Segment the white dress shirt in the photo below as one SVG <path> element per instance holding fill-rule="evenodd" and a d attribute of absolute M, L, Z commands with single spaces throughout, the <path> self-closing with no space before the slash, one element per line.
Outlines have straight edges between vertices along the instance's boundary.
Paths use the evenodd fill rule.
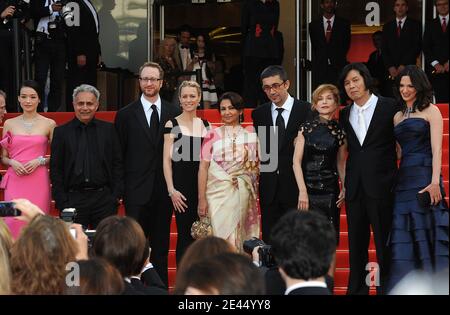
<path fill-rule="evenodd" d="M 287 295 L 293 291 L 300 288 L 312 287 L 316 287 L 327 288 L 327 286 L 325 282 L 319 281 L 308 281 L 306 282 L 301 282 L 293 285 L 286 289 L 285 294 L 286 295 Z"/>
<path fill-rule="evenodd" d="M 156 102 L 155 103 L 151 103 L 145 98 L 143 94 L 142 94 L 140 99 L 145 113 L 148 124 L 150 126 L 151 117 L 153 113 L 153 111 L 151 107 L 152 105 L 156 105 L 159 119 L 160 122 L 161 118 L 161 99 L 158 95 L 158 98 Z"/>
<path fill-rule="evenodd" d="M 331 28 L 333 29 L 335 19 L 335 15 L 333 15 L 333 17 L 329 19 L 327 19 L 327 18 L 323 16 L 323 23 L 324 29 L 324 33 L 326 36 L 328 26 L 328 22 L 326 21 L 330 20 L 331 22 Z"/>
<path fill-rule="evenodd" d="M 365 133 L 367 133 L 378 101 L 378 97 L 373 93 L 365 105 L 359 106 L 359 104 L 353 103 L 350 113 L 349 120 L 356 134 L 358 135 L 360 131 L 359 130 L 360 126 L 359 122 L 358 111 L 359 107 L 364 109 L 363 116 L 364 114 L 364 120 L 366 128 Z M 364 141 L 365 137 L 362 139 L 360 139 L 360 144 L 362 145 Z"/>
<path fill-rule="evenodd" d="M 48 28 L 48 23 L 55 20 L 56 18 L 59 14 L 59 12 L 53 12 L 52 6 L 51 5 L 56 2 L 53 0 L 47 0 L 45 6 L 45 7 L 49 7 L 49 16 L 42 17 L 39 21 L 39 22 L 36 29 L 37 32 L 42 32 L 47 34 L 48 35 L 49 35 Z"/>
<path fill-rule="evenodd" d="M 191 63 L 192 59 L 191 58 L 190 49 L 182 49 L 181 46 L 183 45 L 179 44 L 178 48 L 180 53 L 181 60 L 183 68 L 183 71 L 186 70 L 187 66 Z"/>
<path fill-rule="evenodd" d="M 292 108 L 294 104 L 294 99 L 292 96 L 288 95 L 288 97 L 283 106 L 279 107 L 272 103 L 271 111 L 274 131 L 276 131 L 276 121 L 278 114 L 277 108 L 282 108 L 285 110 L 282 112 L 282 116 L 284 120 L 285 124 L 285 128 L 287 128 L 288 122 Z"/>
<path fill-rule="evenodd" d="M 405 22 L 407 18 L 407 16 L 403 17 L 405 18 L 400 19 L 396 18 L 396 29 L 398 26 L 400 21 L 402 22 L 401 25 L 401 29 L 403 29 Z"/>

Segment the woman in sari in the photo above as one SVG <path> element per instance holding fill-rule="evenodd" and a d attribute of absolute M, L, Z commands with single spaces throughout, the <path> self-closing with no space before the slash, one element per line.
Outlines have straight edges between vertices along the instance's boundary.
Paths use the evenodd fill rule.
<path fill-rule="evenodd" d="M 260 227 L 257 206 L 257 186 L 259 173 L 258 141 L 253 129 L 248 130 L 241 126 L 240 119 L 243 113 L 244 105 L 242 98 L 237 93 L 227 92 L 219 99 L 219 109 L 224 126 L 210 131 L 206 137 L 202 147 L 201 158 L 198 180 L 199 188 L 199 196 L 198 213 L 200 217 L 209 216 L 214 236 L 220 237 L 230 242 L 242 253 L 242 242 L 251 238 L 260 236 Z"/>

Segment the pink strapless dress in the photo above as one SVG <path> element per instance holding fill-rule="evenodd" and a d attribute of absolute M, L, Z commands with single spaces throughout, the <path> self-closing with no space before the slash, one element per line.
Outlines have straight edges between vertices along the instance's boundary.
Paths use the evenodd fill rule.
<path fill-rule="evenodd" d="M 1 182 L 0 187 L 4 189 L 4 195 L 5 201 L 20 198 L 28 199 L 35 204 L 46 213 L 49 213 L 51 198 L 49 173 L 46 166 L 38 166 L 34 172 L 29 175 L 23 176 L 17 176 L 12 167 L 9 167 Z M 8 132 L 0 142 L 1 146 L 7 150 L 10 158 L 15 160 L 23 164 L 40 156 L 45 156 L 47 151 L 48 143 L 48 137 L 39 135 L 14 135 Z M 9 227 L 14 238 L 18 236 L 25 223 L 15 218 L 3 218 Z"/>

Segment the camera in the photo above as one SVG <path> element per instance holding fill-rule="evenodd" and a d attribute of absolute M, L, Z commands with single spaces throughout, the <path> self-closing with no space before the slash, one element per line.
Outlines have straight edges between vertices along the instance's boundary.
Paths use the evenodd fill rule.
<path fill-rule="evenodd" d="M 15 208 L 15 206 L 13 202 L 0 202 L 0 217 L 10 217 L 19 216 L 21 215 L 21 211 Z"/>
<path fill-rule="evenodd" d="M 244 251 L 250 255 L 252 255 L 253 250 L 257 247 L 259 247 L 258 251 L 260 266 L 262 267 L 271 268 L 276 266 L 276 263 L 274 257 L 272 253 L 272 249 L 271 245 L 267 245 L 261 240 L 255 237 L 251 239 L 243 242 L 243 247 Z"/>
<path fill-rule="evenodd" d="M 60 16 L 62 17 L 66 24 L 67 24 L 67 21 L 75 19 L 74 18 L 74 14 L 71 7 L 67 6 L 67 4 L 71 1 L 67 0 L 59 0 L 55 1 L 55 4 L 61 4 L 62 6 L 61 13 L 60 11 Z"/>
<path fill-rule="evenodd" d="M 30 0 L 9 0 L 7 6 L 13 6 L 15 7 L 15 11 L 13 15 L 5 19 L 4 19 L 3 23 L 6 24 L 12 19 L 16 18 L 20 18 L 20 19 L 25 17 L 25 12 L 29 11 Z"/>
<path fill-rule="evenodd" d="M 56 0 L 53 4 L 59 4 L 62 6 L 61 10 L 58 15 L 56 15 L 55 19 L 47 23 L 50 38 L 55 39 L 64 39 L 65 35 L 64 27 L 68 25 L 68 22 L 74 20 L 74 14 L 71 7 L 66 5 L 70 2 L 67 0 Z"/>

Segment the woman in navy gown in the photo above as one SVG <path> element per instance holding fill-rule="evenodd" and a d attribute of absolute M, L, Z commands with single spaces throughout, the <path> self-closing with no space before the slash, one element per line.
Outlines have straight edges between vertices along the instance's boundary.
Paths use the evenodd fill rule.
<path fill-rule="evenodd" d="M 448 236 L 449 218 L 441 174 L 442 141 L 443 137 L 443 120 L 439 108 L 432 104 L 432 88 L 424 72 L 416 66 L 407 66 L 397 78 L 395 92 L 397 100 L 403 105 L 403 110 L 394 116 L 395 133 L 399 156 L 401 160 L 395 191 L 395 198 L 392 229 L 390 239 L 390 244 L 392 252 L 392 261 L 387 289 L 392 289 L 405 275 L 414 270 L 421 270 L 431 273 L 438 272 L 448 267 Z M 421 206 L 417 198 L 417 193 L 429 193 L 430 197 L 429 205 Z"/>

